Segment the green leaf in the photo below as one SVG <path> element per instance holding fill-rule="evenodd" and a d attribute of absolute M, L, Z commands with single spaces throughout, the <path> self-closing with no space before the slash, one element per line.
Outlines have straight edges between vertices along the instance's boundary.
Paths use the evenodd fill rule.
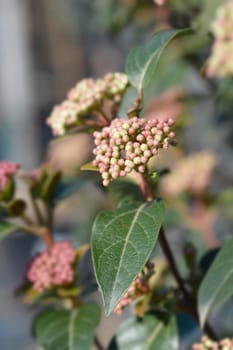
<path fill-rule="evenodd" d="M 4 238 L 10 234 L 15 232 L 19 230 L 19 227 L 13 224 L 6 222 L 2 221 L 1 223 L 0 221 L 0 240 Z"/>
<path fill-rule="evenodd" d="M 159 230 L 162 224 L 164 217 L 164 206 L 162 201 L 152 201 L 154 202 L 141 204 L 135 203 L 128 203 L 113 211 L 104 211 L 98 214 L 93 226 L 92 239 L 92 253 L 96 278 L 102 292 L 103 296 L 106 314 L 109 315 L 115 308 L 135 278 L 142 269 L 149 258 L 151 253 L 158 238 Z"/>
<path fill-rule="evenodd" d="M 137 97 L 138 93 L 136 88 L 132 86 L 129 86 L 126 91 L 121 100 L 120 106 L 117 114 L 119 118 L 124 118 L 128 119 L 128 113 L 129 109 L 133 104 L 135 100 Z"/>
<path fill-rule="evenodd" d="M 41 345 L 47 350 L 89 350 L 92 346 L 95 330 L 100 321 L 100 307 L 96 304 L 87 304 L 83 305 L 78 309 L 70 311 L 66 310 L 52 310 L 43 312 L 36 318 L 35 327 L 35 335 Z"/>
<path fill-rule="evenodd" d="M 46 179 L 46 180 L 42 186 L 41 191 L 41 196 L 46 202 L 50 201 L 59 184 L 60 180 L 61 181 L 62 174 L 59 170 L 55 173 L 50 175 L 49 173 Z"/>
<path fill-rule="evenodd" d="M 80 167 L 80 170 L 85 171 L 99 171 L 98 167 L 92 164 L 94 163 L 90 162 L 85 164 Z"/>
<path fill-rule="evenodd" d="M 204 279 L 201 284 L 199 291 L 198 298 L 198 308 L 201 325 L 203 326 L 207 318 L 212 311 L 218 308 L 224 304 L 233 294 L 233 253 L 232 255 L 233 247 L 233 238 L 225 243 L 223 247 L 217 255 L 213 263 L 209 269 Z"/>
<path fill-rule="evenodd" d="M 154 73 L 158 67 L 158 63 L 163 52 L 167 45 L 174 39 L 181 36 L 193 33 L 191 29 L 183 29 L 181 30 L 166 30 L 156 33 L 148 44 L 144 46 L 140 46 L 135 48 L 131 50 L 127 58 L 125 70 L 131 84 L 137 88 L 140 93 L 143 89 L 151 82 L 152 76 L 154 79 Z"/>
<path fill-rule="evenodd" d="M 175 317 L 172 317 L 167 323 L 162 320 L 151 314 L 146 314 L 143 319 L 139 319 L 135 317 L 129 319 L 122 324 L 119 329 L 116 336 L 113 340 L 110 345 L 109 350 L 130 350 L 134 349 L 141 350 L 179 350 L 178 341 L 178 337 Z"/>

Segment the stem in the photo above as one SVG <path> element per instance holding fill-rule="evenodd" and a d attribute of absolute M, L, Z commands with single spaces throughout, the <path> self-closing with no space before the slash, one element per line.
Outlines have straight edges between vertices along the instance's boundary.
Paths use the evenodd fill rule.
<path fill-rule="evenodd" d="M 162 226 L 159 233 L 159 241 L 165 256 L 166 256 L 167 260 L 168 260 L 171 271 L 176 281 L 185 298 L 191 300 L 192 299 L 184 284 L 183 280 L 179 272 L 173 255 L 166 237 L 165 234 L 163 226 Z"/>
<path fill-rule="evenodd" d="M 94 342 L 96 346 L 98 349 L 99 350 L 104 350 L 104 348 L 100 342 L 97 336 L 94 337 Z"/>
<path fill-rule="evenodd" d="M 24 222 L 28 225 L 32 225 L 33 223 L 31 219 L 30 219 L 26 213 L 22 213 L 20 216 Z"/>
<path fill-rule="evenodd" d="M 41 213 L 37 203 L 35 199 L 33 197 L 31 189 L 30 191 L 30 196 L 33 207 L 35 213 L 39 224 L 44 224 L 44 220 Z"/>
<path fill-rule="evenodd" d="M 33 225 L 29 225 L 22 228 L 22 229 L 30 233 L 40 237 L 41 238 L 42 238 L 50 250 L 52 247 L 54 242 L 53 239 L 51 232 L 47 227 L 42 227 Z"/>
<path fill-rule="evenodd" d="M 110 123 L 111 122 L 103 110 L 104 109 L 99 109 L 99 110 L 96 114 L 98 119 L 102 125 L 103 126 L 108 126 Z"/>
<path fill-rule="evenodd" d="M 199 318 L 196 305 L 196 298 L 191 295 L 187 289 L 178 269 L 171 249 L 166 237 L 163 226 L 161 226 L 159 234 L 159 242 L 166 258 L 169 264 L 170 270 L 176 281 L 183 295 L 184 299 L 185 305 L 194 318 L 199 322 Z M 152 201 L 155 197 L 155 195 L 151 184 L 142 174 L 140 177 L 140 187 L 146 198 L 148 202 Z M 216 340 L 217 338 L 215 334 L 210 325 L 206 323 L 204 329 L 205 333 L 213 339 Z"/>
<path fill-rule="evenodd" d="M 85 120 L 84 126 L 90 126 L 88 127 L 98 128 L 102 126 L 102 124 L 95 122 L 91 120 Z"/>
<path fill-rule="evenodd" d="M 48 226 L 52 232 L 53 229 L 53 208 L 51 208 L 51 206 L 47 203 L 45 203 L 47 214 Z"/>

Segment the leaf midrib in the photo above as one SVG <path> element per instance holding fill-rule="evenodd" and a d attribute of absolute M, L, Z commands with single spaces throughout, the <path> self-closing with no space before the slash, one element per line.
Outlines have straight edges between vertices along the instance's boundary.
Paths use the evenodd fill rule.
<path fill-rule="evenodd" d="M 148 68 L 148 67 L 152 61 L 155 56 L 156 56 L 158 49 L 156 49 L 156 50 L 152 55 L 150 59 L 148 59 L 148 60 L 142 71 L 140 81 L 139 79 L 138 91 L 142 91 L 143 81 L 146 74 L 146 72 Z"/>
<path fill-rule="evenodd" d="M 176 35 L 176 33 L 173 33 L 173 34 L 160 48 L 158 47 L 151 56 L 148 60 L 142 71 L 140 81 L 139 79 L 138 91 L 141 92 L 142 90 L 143 85 L 143 81 L 146 75 L 147 71 L 148 68 L 156 55 L 158 56 L 158 59 L 155 65 L 156 66 L 157 66 L 159 59 L 163 53 L 163 51 L 173 39 Z M 158 55 L 158 51 L 160 52 Z"/>
<path fill-rule="evenodd" d="M 76 310 L 74 311 L 72 311 L 70 316 L 70 320 L 68 324 L 68 349 L 71 350 L 73 349 L 73 336 L 72 336 L 74 333 L 74 324 L 76 316 L 78 311 Z"/>
<path fill-rule="evenodd" d="M 150 347 L 157 334 L 158 334 L 163 326 L 163 324 L 159 324 L 152 333 L 148 340 L 146 341 L 145 345 L 145 347 L 146 345 L 145 350 L 150 350 Z"/>
<path fill-rule="evenodd" d="M 116 285 L 116 284 L 118 281 L 119 272 L 120 272 L 122 264 L 123 257 L 126 249 L 127 244 L 129 240 L 129 238 L 131 234 L 136 221 L 138 217 L 144 208 L 147 204 L 148 203 L 144 203 L 136 211 L 131 224 L 128 232 L 125 238 L 125 243 L 123 247 L 122 253 L 120 259 L 113 286 L 111 295 L 110 300 L 112 300 L 112 298 Z M 111 301 L 109 304 L 111 305 Z"/>

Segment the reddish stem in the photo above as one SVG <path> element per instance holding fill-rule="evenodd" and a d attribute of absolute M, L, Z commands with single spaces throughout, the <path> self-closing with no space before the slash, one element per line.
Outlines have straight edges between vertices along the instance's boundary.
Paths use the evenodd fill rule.
<path fill-rule="evenodd" d="M 199 322 L 199 319 L 197 311 L 196 302 L 195 298 L 190 294 L 186 287 L 181 275 L 180 274 L 178 269 L 173 255 L 169 244 L 165 235 L 164 229 L 162 225 L 159 234 L 159 242 L 169 264 L 170 270 L 176 281 L 184 297 L 185 305 L 194 318 Z M 147 201 L 149 202 L 156 198 L 151 183 L 144 177 L 140 173 L 140 182 L 139 184 L 142 192 L 145 196 Z M 216 336 L 214 332 L 210 326 L 206 323 L 204 330 L 212 339 L 216 340 Z"/>

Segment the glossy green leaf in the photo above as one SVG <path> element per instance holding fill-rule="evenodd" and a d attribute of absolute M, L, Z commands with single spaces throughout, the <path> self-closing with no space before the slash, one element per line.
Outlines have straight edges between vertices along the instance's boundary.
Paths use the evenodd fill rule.
<path fill-rule="evenodd" d="M 110 345 L 109 350 L 156 350 L 179 350 L 178 341 L 178 336 L 176 322 L 175 317 L 172 318 L 166 323 L 159 319 L 153 314 L 146 314 L 143 319 L 139 319 L 135 317 L 129 319 L 122 324 L 119 329 L 116 336 L 113 340 Z"/>
<path fill-rule="evenodd" d="M 6 222 L 2 221 L 1 223 L 0 221 L 0 240 L 4 238 L 10 234 L 15 232 L 19 230 L 19 227 L 13 224 Z"/>
<path fill-rule="evenodd" d="M 181 30 L 166 30 L 159 32 L 155 34 L 147 45 L 137 47 L 131 50 L 127 58 L 126 62 L 126 66 L 125 70 L 131 84 L 137 88 L 139 92 L 143 90 L 151 81 L 158 66 L 158 63 L 164 50 L 169 43 L 174 39 L 180 36 L 190 34 L 193 32 L 189 29 L 183 29 Z"/>
<path fill-rule="evenodd" d="M 224 304 L 233 294 L 233 238 L 225 243 L 223 247 L 217 255 L 213 263 L 209 269 L 204 279 L 201 284 L 199 291 L 198 298 L 198 308 L 201 325 L 203 326 L 208 316 L 211 312 Z"/>
<path fill-rule="evenodd" d="M 98 167 L 92 164 L 94 163 L 90 162 L 85 164 L 80 167 L 80 170 L 85 171 L 98 171 Z"/>
<path fill-rule="evenodd" d="M 35 335 L 39 343 L 47 350 L 87 350 L 91 349 L 96 328 L 100 321 L 100 307 L 96 304 L 85 304 L 78 309 L 70 311 L 66 310 L 53 310 L 42 312 L 37 318 L 35 324 Z"/>
<path fill-rule="evenodd" d="M 164 206 L 162 201 L 152 201 L 154 202 L 140 204 L 127 202 L 119 208 L 113 211 L 104 211 L 98 214 L 93 226 L 92 241 L 92 253 L 96 277 L 103 295 L 105 310 L 107 315 L 114 310 L 118 303 L 140 271 L 142 270 L 150 255 L 158 238 L 159 230 L 162 224 L 164 217 Z"/>

